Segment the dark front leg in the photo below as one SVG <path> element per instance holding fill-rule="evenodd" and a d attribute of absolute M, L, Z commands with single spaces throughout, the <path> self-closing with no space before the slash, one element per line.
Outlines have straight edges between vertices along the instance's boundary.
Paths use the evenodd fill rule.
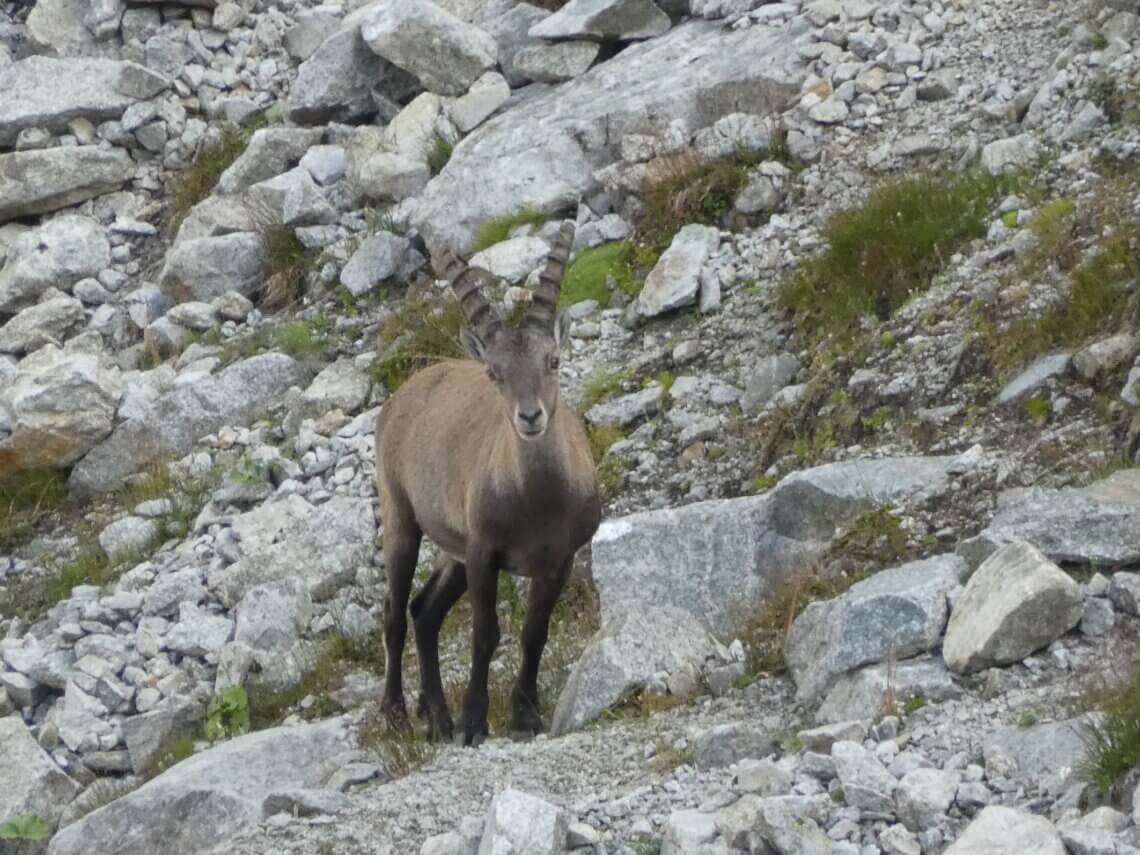
<path fill-rule="evenodd" d="M 570 575 L 573 559 L 573 555 L 552 574 L 532 577 L 529 587 L 527 614 L 521 637 L 521 663 L 517 680 L 512 692 L 511 736 L 515 739 L 528 739 L 542 732 L 544 728 L 539 708 L 537 681 L 540 660 L 548 637 L 550 617 Z"/>
<path fill-rule="evenodd" d="M 464 698 L 456 741 L 468 746 L 479 744 L 489 734 L 487 716 L 489 704 L 488 687 L 489 667 L 500 638 L 500 631 L 496 609 L 498 566 L 494 563 L 492 551 L 484 549 L 471 549 L 467 557 L 466 574 L 473 618 L 472 659 L 469 682 Z"/>
<path fill-rule="evenodd" d="M 384 549 L 388 582 L 388 595 L 386 604 L 384 634 L 386 652 L 384 690 L 381 709 L 392 722 L 402 722 L 407 718 L 402 683 L 402 660 L 407 628 L 407 607 L 416 565 L 422 533 L 414 524 L 401 525 L 394 519 L 385 526 Z"/>
<path fill-rule="evenodd" d="M 439 632 L 448 612 L 467 588 L 466 569 L 462 563 L 450 562 L 448 566 L 435 572 L 425 587 L 412 602 L 411 611 L 413 616 L 421 676 L 420 714 L 428 721 L 428 737 L 450 741 L 453 736 L 453 723 L 444 693 L 440 674 L 439 655 Z"/>

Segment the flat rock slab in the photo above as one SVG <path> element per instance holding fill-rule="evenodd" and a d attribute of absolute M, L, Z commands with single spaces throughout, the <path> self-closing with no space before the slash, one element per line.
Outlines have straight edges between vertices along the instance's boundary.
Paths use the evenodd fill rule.
<path fill-rule="evenodd" d="M 885 705 L 891 695 L 900 703 L 918 695 L 928 702 L 938 702 L 958 697 L 963 692 L 953 681 L 950 673 L 939 657 L 922 657 L 900 662 L 892 669 L 886 664 L 868 666 L 838 677 L 815 713 L 815 720 L 822 724 L 834 724 L 853 718 L 875 719 L 887 712 Z"/>
<path fill-rule="evenodd" d="M 118 425 L 110 436 L 87 454 L 70 473 L 69 484 L 77 494 L 90 495 L 108 489 L 148 463 L 164 456 L 179 456 L 189 452 L 202 437 L 224 426 L 245 424 L 262 415 L 280 401 L 289 386 L 308 384 L 312 371 L 286 355 L 268 352 L 237 363 L 194 384 L 178 387 L 160 396 L 145 412 Z"/>
<path fill-rule="evenodd" d="M 1015 853 L 1019 855 L 1066 855 L 1066 849 L 1057 831 L 1049 821 L 1043 817 L 1016 809 L 1002 806 L 988 806 L 980 813 L 961 836 L 945 851 L 943 855 L 1003 855 Z"/>
<path fill-rule="evenodd" d="M 684 120 L 691 128 L 705 127 L 733 111 L 767 114 L 781 110 L 789 98 L 797 94 L 805 73 L 789 29 L 757 26 L 726 33 L 719 22 L 692 21 L 675 28 L 664 36 L 629 47 L 611 60 L 490 119 L 459 144 L 441 175 L 427 186 L 411 210 L 411 218 L 433 255 L 446 247 L 468 253 L 480 223 L 530 207 L 551 211 L 569 206 L 600 187 L 592 173 L 617 159 L 617 144 L 625 134 L 661 131 L 651 117 L 662 116 Z"/>
<path fill-rule="evenodd" d="M 284 789 L 319 789 L 340 764 L 337 759 L 354 748 L 343 718 L 317 724 L 274 728 L 227 741 L 182 761 L 133 792 L 93 812 L 62 830 L 51 840 L 48 855 L 85 855 L 92 852 L 115 852 L 121 855 L 149 855 L 164 850 L 186 855 L 206 852 L 237 830 L 261 822 L 266 797 Z"/>
<path fill-rule="evenodd" d="M 76 146 L 0 154 L 0 225 L 10 220 L 54 211 L 118 189 L 135 174 L 135 165 L 125 149 L 90 146 Z"/>
<path fill-rule="evenodd" d="M 166 78 L 137 63 L 95 58 L 58 58 L 35 56 L 0 67 L 0 91 L 5 95 L 0 101 L 0 147 L 13 145 L 20 131 L 29 128 L 43 128 L 55 132 L 66 130 L 69 122 L 78 118 L 85 118 L 95 123 L 120 117 L 126 108 L 139 101 L 154 97 L 170 85 Z"/>
<path fill-rule="evenodd" d="M 818 558 L 841 530 L 862 512 L 896 502 L 941 494 L 950 486 L 947 471 L 953 457 L 902 457 L 831 464 L 792 474 L 765 495 L 696 503 L 677 508 L 647 511 L 603 522 L 592 543 L 592 574 L 600 596 L 603 622 L 627 610 L 664 605 L 685 609 L 722 634 L 743 626 L 761 599 Z"/>
<path fill-rule="evenodd" d="M 1052 561 L 1061 563 L 1095 564 L 1104 567 L 1140 564 L 1140 469 L 1120 470 L 1100 481 L 1083 488 L 1033 488 L 1005 491 L 999 495 L 997 510 L 990 525 L 976 537 L 963 542 L 958 550 L 973 566 L 977 566 L 1001 545 L 1021 540 L 1031 543 Z"/>
<path fill-rule="evenodd" d="M 987 776 L 991 780 L 1002 778 L 1031 782 L 1040 789 L 1046 787 L 1050 792 L 1061 794 L 1068 785 L 1073 784 L 1088 753 L 1087 722 L 1080 719 L 1036 724 L 1029 727 L 1006 726 L 995 729 L 982 744 Z"/>
<path fill-rule="evenodd" d="M 54 826 L 64 808 L 81 790 L 79 784 L 65 774 L 36 741 L 19 715 L 8 715 L 0 719 L 0 815 L 9 818 L 22 815 L 34 815 L 43 818 Z"/>
<path fill-rule="evenodd" d="M 529 35 L 536 38 L 555 39 L 631 40 L 651 38 L 662 35 L 671 27 L 669 17 L 651 0 L 571 0 L 552 15 L 530 28 Z"/>

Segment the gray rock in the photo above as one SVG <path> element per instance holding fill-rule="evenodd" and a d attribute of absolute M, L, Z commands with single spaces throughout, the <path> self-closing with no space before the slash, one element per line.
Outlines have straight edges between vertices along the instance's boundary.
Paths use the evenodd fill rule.
<path fill-rule="evenodd" d="M 876 757 L 868 752 L 858 743 L 847 741 L 838 741 L 832 747 L 832 756 L 836 765 L 836 770 L 847 804 L 872 813 L 892 814 L 894 806 L 894 793 L 898 784 Z"/>
<path fill-rule="evenodd" d="M 1113 606 L 1124 614 L 1133 615 L 1140 615 L 1140 574 L 1132 572 L 1120 572 L 1113 574 L 1108 593 Z"/>
<path fill-rule="evenodd" d="M 676 508 L 643 512 L 603 522 L 592 543 L 592 572 L 600 597 L 603 620 L 629 608 L 668 605 L 687 610 L 721 633 L 738 632 L 765 596 L 811 565 L 842 528 L 868 509 L 941 494 L 949 487 L 947 472 L 953 457 L 900 457 L 837 463 L 793 473 L 765 495 L 694 503 Z"/>
<path fill-rule="evenodd" d="M 45 0 L 36 4 L 27 17 L 27 40 L 37 53 L 69 57 L 92 56 L 98 54 L 101 48 L 92 31 L 84 21 L 94 9 L 95 4 L 78 0 Z"/>
<path fill-rule="evenodd" d="M 245 232 L 185 241 L 177 245 L 168 253 L 160 278 L 160 285 L 176 302 L 195 301 L 208 301 L 230 291 L 252 293 L 258 284 L 265 267 L 265 252 L 258 234 Z"/>
<path fill-rule="evenodd" d="M 300 160 L 300 166 L 306 169 L 317 183 L 323 186 L 328 186 L 333 184 L 345 175 L 345 151 L 342 145 L 316 145 L 311 147 Z"/>
<path fill-rule="evenodd" d="M 698 769 L 704 770 L 726 767 L 745 759 L 761 759 L 772 753 L 775 749 L 772 731 L 762 723 L 744 721 L 716 725 L 704 733 L 696 740 L 695 751 L 695 762 Z"/>
<path fill-rule="evenodd" d="M 340 25 L 340 20 L 338 16 L 319 7 L 314 9 L 303 9 L 298 11 L 294 17 L 294 24 L 285 33 L 284 39 L 285 47 L 290 56 L 299 61 L 306 60 L 331 36 L 336 32 Z"/>
<path fill-rule="evenodd" d="M 278 652 L 288 650 L 308 627 L 313 615 L 312 601 L 307 588 L 296 580 L 288 579 L 272 584 L 254 587 L 244 595 L 235 608 L 235 624 L 234 641 L 245 644 L 255 651 L 268 652 Z"/>
<path fill-rule="evenodd" d="M 699 224 L 689 224 L 680 230 L 647 277 L 644 286 L 637 299 L 638 313 L 644 317 L 653 317 L 695 303 L 700 289 L 700 273 L 719 246 L 719 230 Z"/>
<path fill-rule="evenodd" d="M 514 54 L 508 67 L 504 62 L 504 69 L 510 77 L 541 83 L 559 83 L 574 79 L 587 71 L 595 61 L 601 49 L 600 42 L 580 41 L 567 41 L 550 44 L 542 43 L 522 47 Z"/>
<path fill-rule="evenodd" d="M 333 409 L 339 409 L 348 414 L 355 414 L 366 404 L 372 385 L 371 380 L 367 374 L 356 368 L 351 360 L 340 360 L 324 368 L 305 391 L 301 400 L 303 409 L 317 417 Z"/>
<path fill-rule="evenodd" d="M 697 810 L 684 809 L 672 811 L 666 823 L 664 839 L 660 851 L 662 855 L 686 855 L 686 853 L 698 853 L 717 852 L 721 850 L 707 850 L 704 845 L 712 843 L 718 835 L 716 823 L 716 815 Z"/>
<path fill-rule="evenodd" d="M 893 696 L 896 702 L 902 702 L 911 697 L 918 696 L 929 702 L 937 702 L 961 696 L 961 690 L 953 681 L 941 658 L 920 658 L 900 662 L 892 669 L 888 663 L 866 667 L 839 677 L 814 715 L 818 722 L 842 722 L 854 716 L 873 719 L 884 713 L 887 701 Z"/>
<path fill-rule="evenodd" d="M 486 71 L 497 63 L 497 46 L 493 37 L 481 29 L 454 16 L 428 0 L 406 0 L 398 4 L 375 4 L 361 24 L 361 35 L 370 48 L 381 57 L 416 77 L 428 91 L 445 95 L 462 95 Z"/>
<path fill-rule="evenodd" d="M 0 815 L 11 818 L 22 815 L 33 815 L 41 817 L 54 827 L 67 804 L 80 793 L 81 787 L 60 769 L 52 759 L 37 743 L 20 717 L 15 714 L 0 718 L 0 793 Z"/>
<path fill-rule="evenodd" d="M 831 748 L 836 742 L 843 741 L 861 742 L 867 735 L 869 722 L 865 718 L 845 721 L 835 722 L 805 730 L 800 730 L 797 734 L 797 738 L 803 742 L 806 749 L 810 751 L 830 754 Z"/>
<path fill-rule="evenodd" d="M 1120 393 L 1120 398 L 1128 405 L 1134 407 L 1140 407 L 1140 366 L 1134 366 L 1129 372 Z"/>
<path fill-rule="evenodd" d="M 762 800 L 758 812 L 756 830 L 761 838 L 773 851 L 790 855 L 832 855 L 832 842 L 812 817 L 802 815 L 791 804 L 781 799 L 775 798 Z"/>
<path fill-rule="evenodd" d="M 496 855 L 500 853 L 532 853 L 536 855 L 558 855 L 562 853 L 570 821 L 567 812 L 546 800 L 513 788 L 507 788 L 492 799 L 479 849 L 479 855 Z"/>
<path fill-rule="evenodd" d="M 899 782 L 896 794 L 897 813 L 906 828 L 915 832 L 937 827 L 954 801 L 959 783 L 959 776 L 956 772 L 925 768 L 918 768 L 907 773 Z"/>
<path fill-rule="evenodd" d="M 136 167 L 125 149 L 84 145 L 0 154 L 0 223 L 58 210 L 118 189 L 134 176 Z"/>
<path fill-rule="evenodd" d="M 293 579 L 303 582 L 314 600 L 327 600 L 339 587 L 354 579 L 359 568 L 369 563 L 376 532 L 371 500 L 361 498 L 337 497 L 315 507 L 299 496 L 291 496 L 285 501 L 266 505 L 234 519 L 234 529 L 240 540 L 241 558 L 231 566 L 210 571 L 208 584 L 227 606 L 236 604 L 255 586 Z"/>
<path fill-rule="evenodd" d="M 190 330 L 205 331 L 213 328 L 219 325 L 219 312 L 211 303 L 191 301 L 174 306 L 168 311 L 166 316 L 175 323 Z"/>
<path fill-rule="evenodd" d="M 201 572 L 195 568 L 187 568 L 175 572 L 161 575 L 147 591 L 144 598 L 143 613 L 147 615 L 171 615 L 176 612 L 180 603 L 196 604 L 206 599 L 206 591 L 202 581 Z M 140 634 L 144 631 L 140 623 Z"/>
<path fill-rule="evenodd" d="M 987 736 L 982 746 L 987 777 L 992 780 L 1003 778 L 1031 782 L 1042 790 L 1059 794 L 1076 781 L 1088 750 L 1086 723 L 1079 719 L 1041 723 L 1027 727 L 1011 726 L 998 727 Z"/>
<path fill-rule="evenodd" d="M 284 789 L 319 789 L 336 765 L 335 758 L 353 747 L 343 718 L 320 723 L 268 729 L 223 742 L 176 765 L 128 795 L 114 801 L 63 829 L 50 843 L 49 855 L 69 855 L 114 849 L 125 855 L 143 855 L 163 848 L 189 855 L 208 852 L 221 840 L 261 820 L 266 797 Z M 131 829 L 130 835 L 124 838 L 123 829 Z"/>
<path fill-rule="evenodd" d="M 951 554 L 913 562 L 882 571 L 856 584 L 836 600 L 812 602 L 795 620 L 785 646 L 786 658 L 800 698 L 816 697 L 828 689 L 836 677 L 861 666 L 884 661 L 890 656 L 902 659 L 934 649 L 941 637 L 948 615 L 947 595 L 966 577 L 967 565 L 960 557 Z"/>
<path fill-rule="evenodd" d="M 926 101 L 937 101 L 944 100 L 954 97 L 958 88 L 957 77 L 953 69 L 943 68 L 932 72 L 917 86 L 916 93 L 919 100 Z"/>
<path fill-rule="evenodd" d="M 181 224 L 174 240 L 172 248 L 180 245 L 186 241 L 202 238 L 215 237 L 240 232 L 254 232 L 257 225 L 246 205 L 237 197 L 211 196 L 193 207 Z"/>
<path fill-rule="evenodd" d="M 337 219 L 337 211 L 327 200 L 306 168 L 298 166 L 280 175 L 253 185 L 246 192 L 246 197 L 252 205 L 269 215 L 274 222 L 296 227 L 309 225 L 334 223 Z"/>
<path fill-rule="evenodd" d="M 382 58 L 369 48 L 361 36 L 361 22 L 376 8 L 386 4 L 386 0 L 377 0 L 350 12 L 340 25 L 301 65 L 290 89 L 287 110 L 288 117 L 292 122 L 320 124 L 330 121 L 346 121 L 376 112 L 378 107 L 395 111 L 390 100 L 414 90 L 414 78 Z"/>
<path fill-rule="evenodd" d="M 670 26 L 669 17 L 651 0 L 571 0 L 552 15 L 531 27 L 529 35 L 536 38 L 557 39 L 631 40 L 653 38 L 666 32 Z"/>
<path fill-rule="evenodd" d="M 1028 367 L 1006 385 L 998 395 L 998 402 L 1004 404 L 1019 402 L 1054 377 L 1061 377 L 1066 374 L 1071 363 L 1071 354 L 1061 353 L 1041 358 Z"/>
<path fill-rule="evenodd" d="M 295 817 L 309 817 L 334 815 L 345 811 L 352 806 L 352 800 L 347 796 L 333 790 L 296 788 L 270 793 L 262 803 L 262 813 L 267 817 L 279 813 L 285 813 Z"/>
<path fill-rule="evenodd" d="M 1030 542 L 1052 561 L 1111 566 L 1129 565 L 1140 562 L 1140 470 L 1121 470 L 1100 481 L 1083 488 L 1009 490 L 999 494 L 996 513 L 989 526 L 976 537 L 962 542 L 958 551 L 973 565 L 977 565 L 1002 545 L 1019 541 Z"/>
<path fill-rule="evenodd" d="M 309 148 L 320 143 L 324 130 L 289 127 L 260 128 L 253 134 L 245 150 L 221 175 L 215 188 L 216 193 L 224 195 L 237 193 L 255 184 L 278 176 L 297 165 Z"/>
<path fill-rule="evenodd" d="M 732 783 L 735 790 L 744 793 L 756 794 L 762 797 L 782 795 L 791 790 L 793 782 L 792 774 L 770 761 L 746 758 L 737 763 Z"/>
<path fill-rule="evenodd" d="M 710 125 L 741 101 L 747 101 L 758 114 L 783 108 L 784 100 L 797 93 L 805 71 L 786 32 L 754 26 L 725 34 L 717 23 L 689 22 L 659 38 L 637 44 L 567 84 L 537 95 L 481 125 L 456 148 L 445 170 L 447 181 L 431 181 L 408 213 L 433 254 L 446 246 L 467 253 L 480 223 L 530 207 L 553 212 L 601 188 L 594 171 L 613 162 L 609 142 L 629 133 L 654 133 L 651 116 L 671 116 L 694 128 Z M 607 96 L 620 81 L 622 98 Z"/>
<path fill-rule="evenodd" d="M 171 306 L 171 301 L 159 288 L 153 285 L 143 285 L 126 295 L 123 300 L 128 315 L 133 323 L 140 329 L 144 329 L 164 315 Z"/>
<path fill-rule="evenodd" d="M 981 161 L 984 168 L 993 175 L 1005 174 L 1032 165 L 1037 160 L 1040 149 L 1036 137 L 1031 134 L 1024 133 L 1017 136 L 992 142 L 982 148 Z"/>
<path fill-rule="evenodd" d="M 18 354 L 31 352 L 48 343 L 60 344 L 87 319 L 81 302 L 71 297 L 62 296 L 47 300 L 23 310 L 0 328 L 0 353 Z"/>
<path fill-rule="evenodd" d="M 7 696 L 15 707 L 25 709 L 36 705 L 49 694 L 49 689 L 35 680 L 17 672 L 0 671 L 0 685 L 5 691 Z"/>
<path fill-rule="evenodd" d="M 190 386 L 178 387 L 158 398 L 145 414 L 120 423 L 109 437 L 90 452 L 71 472 L 69 484 L 79 495 L 88 495 L 108 489 L 150 462 L 165 456 L 178 456 L 188 453 L 201 438 L 225 425 L 245 425 L 279 402 L 289 386 L 306 384 L 311 374 L 307 367 L 282 354 L 266 353 L 239 362 Z"/>
<path fill-rule="evenodd" d="M 1027 855 L 1066 855 L 1066 850 L 1056 830 L 1046 818 L 1020 810 L 1003 806 L 989 806 L 984 809 L 956 841 L 945 851 L 943 855 L 990 855 L 990 853 L 1015 852 Z"/>
<path fill-rule="evenodd" d="M 542 264 L 550 250 L 549 245 L 543 239 L 533 236 L 512 238 L 502 241 L 471 257 L 469 264 L 489 272 L 495 276 L 512 284 L 516 284 L 526 279 L 528 275 Z"/>
<path fill-rule="evenodd" d="M 1075 353 L 1072 358 L 1072 366 L 1080 376 L 1090 381 L 1128 362 L 1140 348 L 1140 341 L 1135 336 L 1123 333 L 1093 343 Z"/>
<path fill-rule="evenodd" d="M 558 699 L 552 722 L 552 732 L 557 735 L 581 728 L 631 692 L 645 687 L 661 674 L 685 677 L 697 673 L 705 662 L 718 656 L 717 643 L 691 614 L 670 605 L 630 611 L 606 621 L 580 657 Z"/>
<path fill-rule="evenodd" d="M 252 302 L 245 296 L 237 292 L 231 291 L 213 299 L 211 303 L 217 310 L 222 319 L 238 322 L 244 322 L 253 308 Z"/>
<path fill-rule="evenodd" d="M 450 106 L 449 113 L 452 122 L 461 133 L 468 133 L 488 118 L 510 99 L 510 88 L 505 78 L 497 72 L 492 71 L 486 73 L 473 83 L 468 93 L 455 100 Z"/>
<path fill-rule="evenodd" d="M 1109 601 L 1099 598 L 1086 598 L 1084 602 L 1084 609 L 1079 627 L 1080 632 L 1086 636 L 1097 637 L 1105 635 L 1115 626 L 1115 613 L 1112 605 Z"/>
<path fill-rule="evenodd" d="M 800 360 L 789 352 L 763 357 L 750 376 L 740 403 L 745 412 L 757 412 L 781 390 L 793 381 L 801 368 Z"/>
<path fill-rule="evenodd" d="M 658 410 L 665 391 L 656 382 L 646 388 L 596 404 L 585 413 L 585 417 L 588 422 L 595 425 L 610 425 L 627 426 L 646 416 L 655 414 Z"/>
<path fill-rule="evenodd" d="M 6 474 L 37 466 L 65 466 L 75 461 L 110 433 L 121 389 L 118 372 L 108 367 L 100 355 L 62 350 L 53 345 L 46 345 L 20 362 L 13 378 L 0 392 L 0 418 L 7 415 L 7 436 L 0 434 L 0 473 Z"/>
<path fill-rule="evenodd" d="M 169 81 L 145 67 L 132 62 L 92 58 L 61 58 L 34 56 L 0 67 L 0 90 L 8 94 L 0 104 L 0 147 L 11 147 L 22 129 L 41 128 L 57 133 L 66 131 L 71 121 L 81 118 L 94 122 L 119 118 L 130 105 L 157 95 L 169 85 Z M 70 81 L 68 86 L 59 86 L 61 80 Z"/>
<path fill-rule="evenodd" d="M 137 774 L 145 774 L 160 757 L 171 739 L 175 737 L 192 735 L 197 729 L 205 710 L 201 704 L 189 699 L 168 700 L 159 708 L 126 718 L 122 725 L 122 736 L 127 748 L 132 767 Z"/>
<path fill-rule="evenodd" d="M 341 283 L 356 297 L 363 296 L 378 284 L 391 277 L 407 270 L 411 264 L 422 259 L 411 247 L 411 243 L 407 238 L 388 232 L 380 232 L 364 240 L 341 271 Z"/>
<path fill-rule="evenodd" d="M 751 215 L 776 211 L 784 197 L 782 186 L 775 178 L 766 175 L 759 171 L 755 171 L 750 175 L 747 183 L 737 196 L 733 204 L 734 210 L 745 215 Z"/>
<path fill-rule="evenodd" d="M 113 563 L 133 554 L 141 553 L 144 548 L 153 543 L 161 531 L 160 524 L 154 520 L 135 516 L 126 516 L 108 525 L 101 531 L 98 538 L 100 546 Z"/>
<path fill-rule="evenodd" d="M 0 316 L 13 314 L 22 308 L 34 304 L 49 287 L 67 289 L 78 280 L 95 275 L 110 264 L 110 246 L 103 229 L 96 221 L 83 216 L 65 215 L 51 220 L 40 228 L 26 231 L 17 236 L 8 247 L 6 264 L 0 269 Z"/>
<path fill-rule="evenodd" d="M 232 638 L 234 631 L 234 620 L 227 616 L 208 613 L 192 603 L 181 603 L 179 609 L 179 619 L 166 636 L 166 648 L 181 654 L 202 657 L 217 653 Z"/>
<path fill-rule="evenodd" d="M 947 627 L 943 648 L 946 664 L 951 670 L 964 673 L 995 665 L 1019 661 L 1076 626 L 1081 619 L 1083 608 L 1078 584 L 1034 547 L 1024 542 L 1003 546 L 982 564 L 970 579 L 956 602 Z"/>

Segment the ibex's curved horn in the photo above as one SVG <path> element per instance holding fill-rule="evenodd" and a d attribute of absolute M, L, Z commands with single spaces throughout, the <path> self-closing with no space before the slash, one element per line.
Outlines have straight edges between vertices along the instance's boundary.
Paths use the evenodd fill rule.
<path fill-rule="evenodd" d="M 548 330 L 552 329 L 561 291 L 562 283 L 571 251 L 575 232 L 575 225 L 573 221 L 568 220 L 563 222 L 558 235 L 547 257 L 546 264 L 532 293 L 531 304 L 523 321 Z"/>
<path fill-rule="evenodd" d="M 498 328 L 501 321 L 493 307 L 483 295 L 480 289 L 480 277 L 478 271 L 472 268 L 449 249 L 444 251 L 435 263 L 436 270 L 447 279 L 455 296 L 459 302 L 468 326 L 481 338 L 488 339 Z"/>

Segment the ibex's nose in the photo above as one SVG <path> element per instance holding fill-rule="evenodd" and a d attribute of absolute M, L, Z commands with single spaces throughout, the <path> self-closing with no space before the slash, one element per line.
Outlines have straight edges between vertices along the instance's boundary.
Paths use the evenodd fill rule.
<path fill-rule="evenodd" d="M 533 411 L 534 412 L 526 413 L 519 410 L 519 418 L 526 423 L 535 426 L 543 414 L 541 408 Z"/>

